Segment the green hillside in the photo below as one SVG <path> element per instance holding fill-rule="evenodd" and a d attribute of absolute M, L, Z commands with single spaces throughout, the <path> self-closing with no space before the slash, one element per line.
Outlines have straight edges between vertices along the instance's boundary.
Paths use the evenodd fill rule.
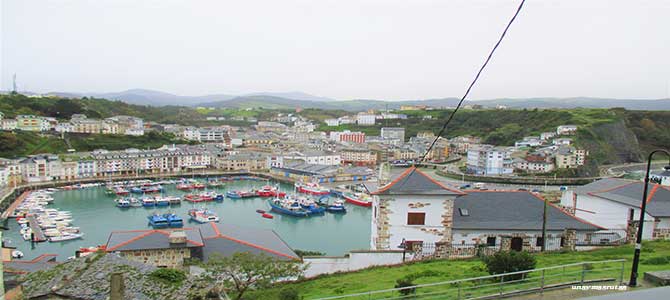
<path fill-rule="evenodd" d="M 156 148 L 166 144 L 178 143 L 188 143 L 187 141 L 176 139 L 173 135 L 165 133 L 150 132 L 142 136 L 111 135 L 93 134 L 65 134 L 63 139 L 57 134 L 18 131 L 16 132 L 0 132 L 0 157 L 9 158 L 13 158 L 42 153 L 51 153 L 58 154 L 65 153 L 70 149 L 74 149 L 77 151 L 92 151 L 97 149 L 118 150 L 129 148 L 137 148 L 141 149 Z"/>

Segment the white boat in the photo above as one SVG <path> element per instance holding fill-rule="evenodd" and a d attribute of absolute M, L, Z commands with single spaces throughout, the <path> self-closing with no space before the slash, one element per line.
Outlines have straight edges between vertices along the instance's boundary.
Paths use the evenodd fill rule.
<path fill-rule="evenodd" d="M 12 258 L 16 259 L 20 259 L 23 258 L 24 254 L 21 251 L 17 250 L 13 250 L 11 253 Z"/>
<path fill-rule="evenodd" d="M 207 209 L 191 209 L 188 214 L 193 221 L 200 223 L 219 222 L 219 218 L 214 212 Z"/>
<path fill-rule="evenodd" d="M 49 240 L 49 242 L 58 242 L 71 240 L 78 239 L 83 237 L 83 234 L 65 233 L 64 233 L 59 236 L 50 237 Z"/>

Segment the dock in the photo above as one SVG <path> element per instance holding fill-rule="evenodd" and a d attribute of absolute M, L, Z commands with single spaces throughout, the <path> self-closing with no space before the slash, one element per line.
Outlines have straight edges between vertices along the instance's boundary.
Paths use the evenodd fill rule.
<path fill-rule="evenodd" d="M 31 214 L 26 217 L 28 219 L 29 223 L 29 227 L 31 228 L 32 232 L 32 241 L 37 242 L 43 242 L 47 240 L 45 235 L 43 231 L 36 220 L 34 215 Z"/>
<path fill-rule="evenodd" d="M 30 193 L 30 191 L 25 191 L 18 197 L 17 197 L 13 203 L 9 205 L 9 206 L 2 214 L 0 218 L 4 220 L 13 215 L 13 214 L 16 209 Z"/>

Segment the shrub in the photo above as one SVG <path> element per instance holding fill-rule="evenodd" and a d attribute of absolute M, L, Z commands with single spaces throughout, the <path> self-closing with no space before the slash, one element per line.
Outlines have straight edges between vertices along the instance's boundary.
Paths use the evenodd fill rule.
<path fill-rule="evenodd" d="M 653 265 L 660 265 L 669 264 L 670 262 L 670 257 L 666 256 L 664 257 L 654 257 L 646 259 L 642 261 L 642 264 Z"/>
<path fill-rule="evenodd" d="M 405 288 L 399 291 L 401 295 L 405 296 L 409 295 L 414 294 L 416 289 L 414 284 L 411 279 L 405 278 L 401 278 L 396 281 L 395 289 L 396 288 Z"/>
<path fill-rule="evenodd" d="M 507 251 L 503 251 L 487 257 L 483 258 L 483 261 L 486 265 L 487 272 L 492 275 L 528 270 L 535 268 L 536 260 L 534 256 L 527 252 Z M 513 275 L 507 275 L 502 279 L 506 281 L 523 279 L 523 274 L 515 274 Z"/>
<path fill-rule="evenodd" d="M 185 274 L 184 271 L 176 269 L 168 268 L 159 268 L 150 273 L 151 277 L 166 283 L 180 283 L 187 278 Z"/>
<path fill-rule="evenodd" d="M 300 299 L 299 292 L 294 288 L 290 287 L 282 289 L 279 293 L 279 299 L 282 300 L 298 300 Z"/>

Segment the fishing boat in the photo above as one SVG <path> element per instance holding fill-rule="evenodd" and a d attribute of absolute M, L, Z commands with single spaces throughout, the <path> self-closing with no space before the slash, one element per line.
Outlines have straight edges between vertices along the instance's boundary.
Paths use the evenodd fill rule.
<path fill-rule="evenodd" d="M 116 195 L 120 195 L 122 196 L 124 195 L 128 195 L 129 193 L 129 191 L 124 188 L 120 187 L 116 188 L 115 191 Z"/>
<path fill-rule="evenodd" d="M 142 206 L 147 207 L 152 207 L 156 205 L 156 202 L 154 198 L 150 197 L 145 197 L 141 199 L 142 203 Z"/>
<path fill-rule="evenodd" d="M 262 189 L 256 190 L 256 196 L 261 197 L 276 197 L 283 198 L 287 195 L 286 194 L 285 192 L 279 192 L 277 188 L 267 185 L 260 188 Z"/>
<path fill-rule="evenodd" d="M 325 212 L 326 208 L 317 204 L 314 200 L 307 198 L 302 197 L 304 198 L 298 198 L 297 201 L 301 207 L 305 210 L 310 214 L 322 214 Z"/>
<path fill-rule="evenodd" d="M 212 211 L 205 208 L 201 209 L 193 209 L 189 210 L 189 213 L 190 219 L 196 222 L 200 223 L 219 222 L 219 217 Z"/>
<path fill-rule="evenodd" d="M 161 196 L 154 198 L 156 207 L 157 206 L 169 206 L 170 204 L 170 200 L 164 197 L 159 197 Z"/>
<path fill-rule="evenodd" d="M 130 207 L 139 207 L 143 206 L 143 203 L 139 200 L 135 198 L 131 198 L 129 199 L 130 205 Z"/>
<path fill-rule="evenodd" d="M 202 189 L 206 188 L 206 185 L 202 183 L 196 182 L 191 185 L 193 189 Z"/>
<path fill-rule="evenodd" d="M 179 228 L 183 227 L 183 219 L 174 213 L 167 213 L 162 216 L 167 220 L 169 228 L 170 227 L 175 228 Z"/>
<path fill-rule="evenodd" d="M 270 205 L 272 210 L 279 213 L 291 216 L 300 217 L 306 217 L 310 215 L 306 210 L 302 208 L 298 202 L 285 199 L 280 199 L 276 198 L 272 200 L 268 200 L 269 205 Z"/>
<path fill-rule="evenodd" d="M 177 196 L 166 196 L 165 198 L 168 200 L 170 205 L 177 205 L 181 204 L 181 198 Z"/>
<path fill-rule="evenodd" d="M 116 204 L 117 207 L 122 208 L 129 208 L 130 206 L 130 202 L 129 200 L 124 198 L 120 198 L 120 199 L 115 200 Z"/>
<path fill-rule="evenodd" d="M 131 187 L 130 190 L 131 193 L 140 194 L 144 193 L 143 189 L 139 187 Z"/>
<path fill-rule="evenodd" d="M 203 192 L 205 193 L 195 194 L 189 194 L 184 196 L 184 200 L 191 202 L 202 202 L 213 201 L 217 196 L 224 197 L 221 195 L 219 195 L 215 193 L 207 192 Z"/>
<path fill-rule="evenodd" d="M 210 180 L 207 185 L 210 187 L 216 188 L 218 187 L 222 187 L 224 184 L 222 182 L 214 180 Z"/>
<path fill-rule="evenodd" d="M 230 191 L 226 192 L 226 197 L 234 199 L 248 198 L 257 196 L 255 192 L 251 191 Z"/>
<path fill-rule="evenodd" d="M 349 203 L 360 206 L 367 207 L 371 207 L 372 205 L 372 200 L 369 195 L 368 195 L 364 193 L 350 193 L 346 192 L 342 194 L 342 196 L 348 204 Z"/>
<path fill-rule="evenodd" d="M 154 229 L 159 228 L 165 228 L 169 227 L 169 223 L 167 219 L 163 216 L 157 213 L 147 217 L 149 221 L 149 225 L 153 227 Z"/>
<path fill-rule="evenodd" d="M 185 191 L 189 191 L 193 189 L 192 185 L 187 183 L 180 183 L 178 184 L 177 184 L 176 188 L 179 190 Z"/>
<path fill-rule="evenodd" d="M 303 183 L 297 182 L 296 181 L 295 186 L 298 192 L 314 195 L 326 195 L 330 194 L 330 189 L 321 187 L 316 183 Z"/>
<path fill-rule="evenodd" d="M 148 185 L 150 186 L 145 186 L 141 187 L 142 192 L 145 193 L 158 193 L 162 191 L 163 191 L 163 187 L 160 185 Z"/>
<path fill-rule="evenodd" d="M 59 242 L 77 239 L 84 237 L 82 233 L 62 233 L 62 234 L 58 236 L 54 236 L 49 238 L 49 242 Z"/>
<path fill-rule="evenodd" d="M 334 204 L 328 204 L 326 207 L 326 211 L 332 213 L 346 213 L 346 207 L 344 206 L 344 202 L 341 200 L 336 200 L 332 203 Z"/>

